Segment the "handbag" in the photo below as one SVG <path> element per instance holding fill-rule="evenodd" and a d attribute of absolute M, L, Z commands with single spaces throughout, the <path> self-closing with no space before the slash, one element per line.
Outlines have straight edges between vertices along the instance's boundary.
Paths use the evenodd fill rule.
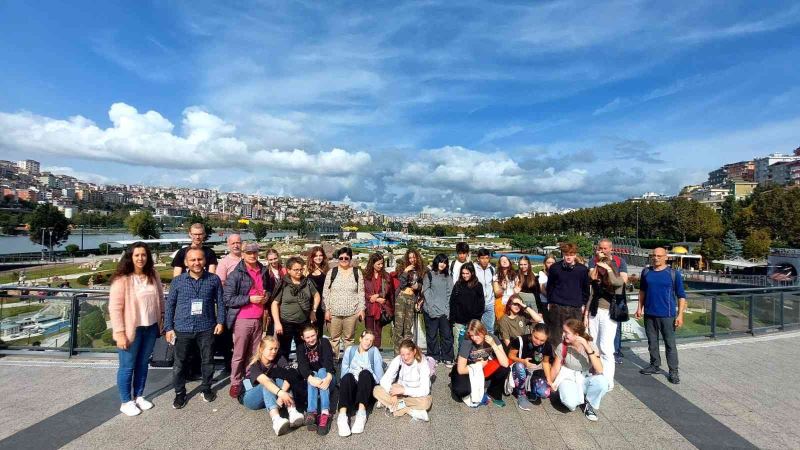
<path fill-rule="evenodd" d="M 383 326 L 390 324 L 393 320 L 394 319 L 393 315 L 389 313 L 385 307 L 382 307 L 380 316 L 379 321 L 380 321 L 380 325 Z"/>
<path fill-rule="evenodd" d="M 626 295 L 622 294 L 623 295 L 614 295 L 614 302 L 610 306 L 609 311 L 609 315 L 610 319 L 619 322 L 625 322 L 629 320 L 629 314 Z"/>

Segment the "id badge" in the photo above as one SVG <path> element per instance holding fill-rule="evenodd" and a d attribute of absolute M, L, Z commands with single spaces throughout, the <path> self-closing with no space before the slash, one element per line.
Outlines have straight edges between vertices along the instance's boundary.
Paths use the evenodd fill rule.
<path fill-rule="evenodd" d="M 202 315 L 203 311 L 203 300 L 201 299 L 193 299 L 191 303 L 191 315 Z"/>

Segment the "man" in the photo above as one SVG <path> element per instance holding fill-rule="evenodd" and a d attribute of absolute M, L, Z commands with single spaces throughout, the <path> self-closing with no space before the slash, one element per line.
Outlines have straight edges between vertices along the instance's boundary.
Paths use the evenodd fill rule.
<path fill-rule="evenodd" d="M 588 266 L 590 270 L 595 268 L 595 266 L 598 260 L 598 255 L 601 254 L 612 256 L 612 262 L 626 285 L 628 282 L 628 269 L 626 261 L 621 257 L 617 255 L 613 255 L 613 243 L 609 238 L 605 238 L 598 241 L 597 252 L 593 258 L 589 261 Z M 617 328 L 616 335 L 614 341 L 614 347 L 615 351 L 614 355 L 616 364 L 623 364 L 623 355 L 621 351 L 621 324 Z"/>
<path fill-rule="evenodd" d="M 490 264 L 490 252 L 484 248 L 480 248 L 477 252 L 478 263 L 474 266 L 477 280 L 482 284 L 484 295 L 484 312 L 481 321 L 490 333 L 493 333 L 495 325 L 494 298 L 493 282 L 495 278 L 495 270 Z"/>
<path fill-rule="evenodd" d="M 673 269 L 667 265 L 667 251 L 660 247 L 653 250 L 653 265 L 642 270 L 638 307 L 635 316 L 638 320 L 644 314 L 645 328 L 650 356 L 650 366 L 640 370 L 641 374 L 649 375 L 660 373 L 659 333 L 663 339 L 666 351 L 666 357 L 669 370 L 668 380 L 673 384 L 680 384 L 677 350 L 675 342 L 675 330 L 683 325 L 686 302 L 681 272 Z"/>
<path fill-rule="evenodd" d="M 214 272 L 218 275 L 224 287 L 228 275 L 236 268 L 236 267 L 242 259 L 242 240 L 240 234 L 230 234 L 226 240 L 229 253 L 220 260 Z"/>
<path fill-rule="evenodd" d="M 469 254 L 470 250 L 469 245 L 465 242 L 460 242 L 456 244 L 456 252 L 457 256 L 455 260 L 451 263 L 450 268 L 450 272 L 452 279 L 452 283 L 455 284 L 458 280 L 460 276 L 460 270 L 463 265 L 469 261 Z"/>
<path fill-rule="evenodd" d="M 189 233 L 191 240 L 190 246 L 181 248 L 176 254 L 171 264 L 173 268 L 173 278 L 175 278 L 187 269 L 185 264 L 186 254 L 189 249 L 201 249 L 204 254 L 204 258 L 206 266 L 204 269 L 211 273 L 215 273 L 218 263 L 216 255 L 211 248 L 203 245 L 206 238 L 205 228 L 203 224 L 199 223 L 195 223 L 190 226 Z"/>
<path fill-rule="evenodd" d="M 230 368 L 230 386 L 229 395 L 233 398 L 238 398 L 248 363 L 260 344 L 263 335 L 262 330 L 265 307 L 269 293 L 268 278 L 266 274 L 266 267 L 258 261 L 259 247 L 257 243 L 248 243 L 244 249 L 243 255 L 240 261 L 231 272 L 224 287 L 223 299 L 227 308 L 225 326 L 233 335 L 233 353 Z"/>
<path fill-rule="evenodd" d="M 172 281 L 166 303 L 164 323 L 165 336 L 168 342 L 173 342 L 175 349 L 175 361 L 173 369 L 173 384 L 176 395 L 172 407 L 179 410 L 186 405 L 185 371 L 189 357 L 190 350 L 199 349 L 202 375 L 201 390 L 203 400 L 211 403 L 217 396 L 211 389 L 213 374 L 213 346 L 214 336 L 221 334 L 224 328 L 225 314 L 222 293 L 222 287 L 217 276 L 205 270 L 204 252 L 200 249 L 192 248 L 187 251 L 185 262 L 188 272 L 181 274 Z"/>
<path fill-rule="evenodd" d="M 575 243 L 565 243 L 561 245 L 562 260 L 552 264 L 548 272 L 547 292 L 548 304 L 548 315 L 550 330 L 549 340 L 554 349 L 562 340 L 562 327 L 564 322 L 571 318 L 583 320 L 583 314 L 590 297 L 590 285 L 588 268 L 584 265 L 576 262 L 576 258 L 578 250 Z"/>

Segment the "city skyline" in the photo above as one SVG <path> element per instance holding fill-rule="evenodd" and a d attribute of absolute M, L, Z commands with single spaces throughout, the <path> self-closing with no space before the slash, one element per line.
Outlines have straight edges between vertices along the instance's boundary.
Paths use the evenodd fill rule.
<path fill-rule="evenodd" d="M 302 4 L 233 8 L 213 3 L 169 4 L 50 4 L 46 16 L 36 6 L 16 1 L 0 4 L 0 24 L 5 32 L 0 54 L 9 69 L 0 78 L 9 89 L 0 90 L 0 147 L 4 159 L 37 159 L 45 170 L 107 184 L 165 185 L 329 200 L 388 214 L 456 212 L 507 216 L 528 211 L 593 206 L 651 192 L 676 194 L 683 185 L 703 183 L 710 171 L 724 164 L 776 152 L 789 153 L 798 146 L 800 75 L 789 68 L 799 55 L 800 7 L 792 2 L 769 2 L 755 10 L 745 2 L 665 4 L 559 1 L 532 5 L 491 3 L 364 5 L 357 8 Z"/>

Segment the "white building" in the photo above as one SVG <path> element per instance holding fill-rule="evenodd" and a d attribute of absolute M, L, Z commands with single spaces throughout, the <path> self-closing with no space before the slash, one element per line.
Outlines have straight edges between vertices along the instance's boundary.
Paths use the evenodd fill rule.
<path fill-rule="evenodd" d="M 755 180 L 760 186 L 770 181 L 769 176 L 769 168 L 774 164 L 782 162 L 788 162 L 800 160 L 800 156 L 788 155 L 780 153 L 773 153 L 768 156 L 754 159 L 755 165 Z"/>
<path fill-rule="evenodd" d="M 22 172 L 32 175 L 39 175 L 40 171 L 40 162 L 33 160 L 22 160 L 17 162 L 17 166 L 19 167 Z"/>

